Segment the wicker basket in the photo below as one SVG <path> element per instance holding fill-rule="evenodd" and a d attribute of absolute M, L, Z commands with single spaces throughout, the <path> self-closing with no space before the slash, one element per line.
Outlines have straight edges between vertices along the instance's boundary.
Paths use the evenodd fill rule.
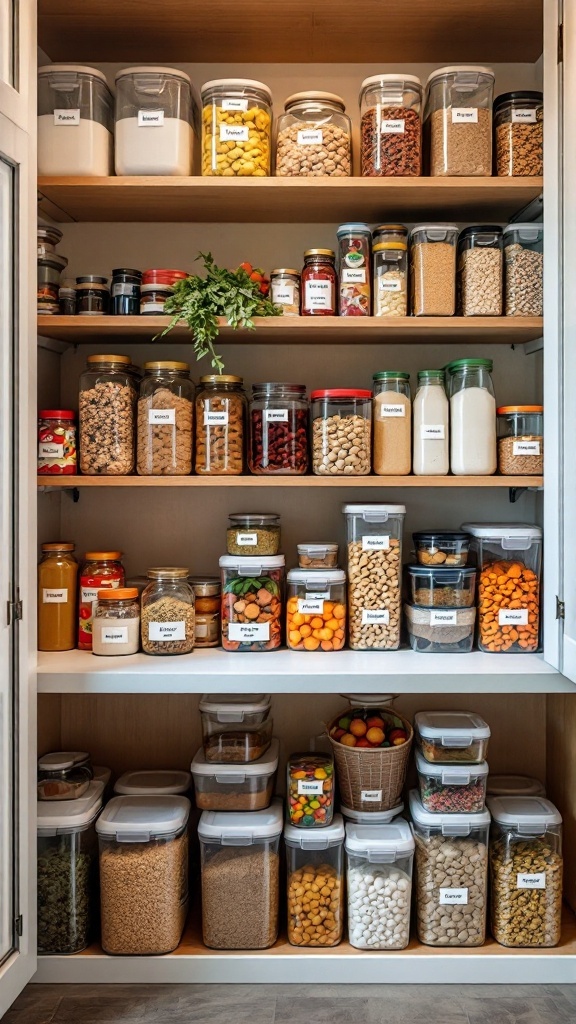
<path fill-rule="evenodd" d="M 413 738 L 413 730 L 409 721 L 396 711 L 386 712 L 382 709 L 381 714 L 399 721 L 408 734 L 408 739 L 404 744 L 394 747 L 370 749 L 349 747 L 329 737 L 334 753 L 339 790 L 341 802 L 348 808 L 358 811 L 384 811 L 389 810 L 398 804 L 405 784 Z M 336 716 L 329 726 L 328 734 L 344 715 L 350 715 L 350 708 Z"/>

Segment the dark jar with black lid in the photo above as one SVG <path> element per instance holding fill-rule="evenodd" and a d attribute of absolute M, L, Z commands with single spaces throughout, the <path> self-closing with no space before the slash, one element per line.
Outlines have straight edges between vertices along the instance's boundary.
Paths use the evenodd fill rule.
<path fill-rule="evenodd" d="M 135 269 L 120 268 L 113 270 L 111 289 L 111 315 L 138 315 L 140 311 L 140 292 L 142 276 L 142 272 Z"/>

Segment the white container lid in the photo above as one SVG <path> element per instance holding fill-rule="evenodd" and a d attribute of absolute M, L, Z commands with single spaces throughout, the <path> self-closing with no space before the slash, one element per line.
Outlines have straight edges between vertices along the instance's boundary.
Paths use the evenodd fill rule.
<path fill-rule="evenodd" d="M 488 809 L 478 813 L 468 813 L 446 814 L 430 812 L 424 808 L 417 790 L 411 790 L 409 794 L 409 801 L 410 813 L 414 822 L 423 827 L 433 829 L 440 829 L 444 836 L 468 836 L 472 830 L 486 828 L 490 825 L 491 817 Z"/>
<path fill-rule="evenodd" d="M 502 229 L 503 235 L 510 234 L 514 232 L 521 231 L 534 232 L 535 234 L 531 237 L 537 237 L 538 234 L 543 232 L 545 226 L 540 222 L 525 222 L 520 223 L 513 223 L 506 226 Z"/>
<path fill-rule="evenodd" d="M 203 694 L 199 703 L 199 711 L 212 715 L 220 723 L 242 722 L 246 716 L 261 714 L 268 710 L 271 705 L 271 696 L 267 694 L 242 694 L 226 695 L 225 700 L 218 694 Z"/>
<path fill-rule="evenodd" d="M 370 76 L 364 79 L 360 87 L 361 91 L 372 85 L 404 82 L 403 83 L 416 85 L 420 89 L 422 89 L 422 84 L 420 78 L 414 75 L 404 74 L 384 73 L 386 74 L 378 74 Z"/>
<path fill-rule="evenodd" d="M 248 846 L 263 840 L 273 839 L 281 835 L 283 827 L 282 801 L 275 798 L 268 809 L 251 812 L 233 812 L 203 811 L 198 826 L 198 837 L 207 842 L 215 842 L 228 846 Z"/>
<path fill-rule="evenodd" d="M 93 766 L 93 780 L 101 782 L 105 789 L 108 785 L 112 776 L 112 772 L 110 768 L 103 766 Z"/>
<path fill-rule="evenodd" d="M 191 84 L 190 76 L 183 71 L 169 67 L 155 66 L 135 66 L 122 69 L 115 74 L 115 82 L 126 76 L 138 74 L 166 75 L 184 80 L 189 84 Z"/>
<path fill-rule="evenodd" d="M 213 762 L 207 762 L 205 756 L 203 747 L 198 750 L 191 764 L 191 771 L 193 776 L 216 778 L 218 784 L 241 784 L 248 778 L 270 776 L 277 770 L 279 757 L 279 743 L 277 739 L 273 738 L 269 747 L 265 754 L 258 759 L 245 764 L 241 763 L 217 764 Z"/>
<path fill-rule="evenodd" d="M 338 544 L 335 542 L 300 542 L 297 546 L 298 553 L 306 553 L 323 554 L 327 552 L 333 552 L 338 550 Z"/>
<path fill-rule="evenodd" d="M 254 575 L 257 576 L 261 575 L 261 570 L 265 569 L 282 568 L 285 566 L 285 555 L 265 556 L 260 556 L 252 555 L 246 556 L 224 555 L 219 558 L 219 566 L 222 568 L 241 569 L 244 576 Z"/>
<path fill-rule="evenodd" d="M 521 833 L 534 834 L 544 830 L 548 826 L 557 826 L 563 822 L 560 813 L 551 801 L 539 796 L 520 797 L 516 796 L 503 796 L 501 797 L 492 797 L 487 800 L 487 805 L 494 819 L 498 824 L 511 827 Z"/>
<path fill-rule="evenodd" d="M 444 765 L 427 761 L 420 751 L 416 749 L 415 756 L 416 769 L 422 775 L 441 779 L 442 785 L 463 786 L 469 785 L 475 778 L 487 776 L 489 772 L 489 767 L 486 761 L 471 765 Z"/>
<path fill-rule="evenodd" d="M 328 585 L 342 583 L 346 582 L 346 574 L 344 570 L 338 569 L 312 569 L 296 568 L 289 571 L 287 575 L 287 583 L 308 583 L 313 584 L 315 589 L 322 589 L 323 584 Z"/>
<path fill-rule="evenodd" d="M 114 793 L 118 795 L 182 795 L 187 793 L 191 784 L 191 776 L 189 772 L 178 770 L 136 770 L 124 773 L 116 782 L 114 788 Z"/>
<path fill-rule="evenodd" d="M 343 817 L 358 824 L 367 825 L 381 825 L 388 824 L 394 819 L 401 814 L 404 808 L 404 804 L 402 801 L 391 810 L 377 811 L 357 811 L 340 804 L 340 810 Z"/>
<path fill-rule="evenodd" d="M 351 708 L 382 708 L 393 714 L 394 710 L 391 706 L 396 697 L 395 695 L 384 693 L 355 693 L 351 694 L 341 694 L 342 697 L 348 700 Z M 339 717 L 346 717 L 347 712 L 345 712 Z"/>
<path fill-rule="evenodd" d="M 38 760 L 38 770 L 57 771 L 69 769 L 79 765 L 82 765 L 89 760 L 90 756 L 88 752 L 78 751 L 64 751 L 48 753 L 42 756 Z"/>
<path fill-rule="evenodd" d="M 391 863 L 403 856 L 408 856 L 414 853 L 415 843 L 413 834 L 410 824 L 406 821 L 401 819 L 391 824 L 377 825 L 369 825 L 347 824 L 345 848 L 347 853 L 365 857 L 371 862 Z"/>
<path fill-rule="evenodd" d="M 47 76 L 54 74 L 68 73 L 90 75 L 101 80 L 108 85 L 106 77 L 100 70 L 87 66 L 67 64 L 52 64 L 39 67 L 37 72 L 39 76 Z"/>
<path fill-rule="evenodd" d="M 191 807 L 190 800 L 181 796 L 158 796 L 139 795 L 135 796 L 116 796 L 109 801 L 97 823 L 97 831 L 99 835 L 121 842 L 148 842 L 151 838 L 167 837 L 180 831 L 187 823 Z"/>
<path fill-rule="evenodd" d="M 546 793 L 545 786 L 537 779 L 525 776 L 517 775 L 489 775 L 487 787 L 487 794 L 494 797 L 509 796 L 536 796 L 545 797 Z"/>
<path fill-rule="evenodd" d="M 287 823 L 284 828 L 284 838 L 286 845 L 292 848 L 299 848 L 305 850 L 317 851 L 332 848 L 340 845 L 344 842 L 345 832 L 343 817 L 339 814 L 335 814 L 330 825 L 316 828 L 303 828 Z"/>
<path fill-rule="evenodd" d="M 374 516 L 403 515 L 406 513 L 406 506 L 398 504 L 348 504 L 343 506 L 342 510 L 345 515 L 361 516 L 368 521 Z M 377 519 L 373 520 L 377 522 L 381 520 Z"/>
<path fill-rule="evenodd" d="M 466 747 L 479 740 L 487 740 L 491 734 L 489 726 L 480 716 L 474 713 L 455 711 L 431 711 L 429 712 L 419 712 L 415 715 L 414 724 L 421 737 L 444 747 L 453 748 Z"/>
<path fill-rule="evenodd" d="M 509 523 L 467 523 L 462 525 L 461 529 L 466 532 L 477 538 L 498 540 L 505 539 L 525 539 L 530 540 L 542 538 L 542 529 L 537 526 L 527 524 Z"/>
<path fill-rule="evenodd" d="M 205 83 L 201 88 L 201 95 L 203 99 L 206 93 L 215 88 L 223 88 L 233 92 L 240 92 L 246 89 L 256 89 L 265 93 L 272 103 L 272 94 L 270 88 L 260 81 L 248 79 L 220 79 L 218 80 L 211 80 Z"/>
<path fill-rule="evenodd" d="M 463 65 L 458 65 L 454 66 L 448 66 L 437 69 L 430 74 L 426 83 L 427 88 L 431 82 L 440 76 L 464 73 L 465 74 L 475 73 L 489 76 L 495 79 L 495 72 L 491 67 L 485 66 Z"/>
<path fill-rule="evenodd" d="M 104 785 L 101 781 L 92 781 L 83 796 L 77 799 L 68 801 L 38 801 L 37 826 L 38 836 L 53 836 L 83 830 L 94 820 L 101 810 Z"/>
<path fill-rule="evenodd" d="M 448 231 L 458 233 L 458 228 L 456 225 L 440 223 L 437 222 L 432 224 L 419 224 L 412 228 L 409 233 L 410 241 L 417 232 L 424 231 L 431 233 L 434 241 L 434 232 L 436 236 L 435 240 L 443 240 Z"/>

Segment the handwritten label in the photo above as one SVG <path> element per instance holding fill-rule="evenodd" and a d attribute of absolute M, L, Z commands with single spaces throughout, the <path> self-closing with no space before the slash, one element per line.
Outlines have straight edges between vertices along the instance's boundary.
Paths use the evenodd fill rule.
<path fill-rule="evenodd" d="M 228 630 L 228 637 L 230 641 L 251 642 L 267 642 L 270 638 L 270 623 L 257 624 L 237 623 L 230 623 Z"/>
<path fill-rule="evenodd" d="M 227 425 L 229 421 L 229 415 L 227 410 L 221 411 L 210 411 L 204 410 L 204 426 L 210 426 Z"/>
<path fill-rule="evenodd" d="M 248 107 L 248 98 L 224 98 L 221 103 L 221 109 L 227 111 L 247 111 Z"/>
<path fill-rule="evenodd" d="M 305 598 L 307 599 L 298 599 L 298 612 L 301 614 L 323 614 L 324 606 L 324 600 L 315 598 L 311 599 Z"/>
<path fill-rule="evenodd" d="M 472 123 L 478 123 L 478 108 L 459 108 L 453 107 L 451 113 L 451 119 L 453 124 Z"/>
<path fill-rule="evenodd" d="M 149 409 L 149 424 L 162 424 L 175 425 L 175 409 Z"/>
<path fill-rule="evenodd" d="M 64 445 L 51 442 L 40 442 L 38 449 L 38 456 L 40 459 L 45 458 L 55 458 L 60 459 L 64 457 Z"/>
<path fill-rule="evenodd" d="M 546 889 L 546 872 L 532 874 L 518 873 L 517 876 L 517 889 Z"/>
<path fill-rule="evenodd" d="M 288 422 L 289 417 L 288 414 L 288 409 L 268 409 L 264 411 L 264 422 Z"/>
<path fill-rule="evenodd" d="M 294 305 L 294 285 L 278 285 L 272 284 L 272 300 L 275 304 L 282 305 Z"/>
<path fill-rule="evenodd" d="M 541 445 L 539 441 L 533 441 L 529 442 L 525 441 L 513 441 L 513 456 L 540 456 L 541 452 Z"/>
<path fill-rule="evenodd" d="M 158 109 L 160 110 L 139 110 L 138 113 L 137 123 L 138 127 L 159 127 L 164 125 L 164 120 L 165 114 L 164 110 Z"/>
<path fill-rule="evenodd" d="M 362 551 L 388 550 L 390 546 L 390 535 L 367 535 L 362 538 Z"/>
<path fill-rule="evenodd" d="M 297 141 L 298 145 L 323 145 L 323 132 L 320 128 L 316 130 L 299 130 L 297 134 Z"/>
<path fill-rule="evenodd" d="M 516 609 L 504 608 L 499 610 L 498 615 L 498 621 L 499 625 L 522 626 L 528 625 L 528 609 Z"/>
<path fill-rule="evenodd" d="M 249 139 L 249 130 L 248 126 L 224 124 L 220 124 L 220 141 L 224 141 L 247 142 Z"/>
<path fill-rule="evenodd" d="M 380 291 L 397 292 L 401 290 L 401 282 L 399 279 L 391 280 L 385 279 L 382 277 L 380 277 L 378 287 Z"/>
<path fill-rule="evenodd" d="M 430 617 L 430 625 L 434 626 L 457 625 L 457 610 L 443 611 L 431 610 Z"/>
<path fill-rule="evenodd" d="M 148 639 L 151 641 L 161 642 L 180 641 L 186 640 L 185 621 L 167 622 L 156 622 L 150 621 L 148 624 Z"/>
<path fill-rule="evenodd" d="M 511 111 L 511 123 L 536 123 L 537 119 L 537 113 L 536 109 L 517 109 Z"/>
<path fill-rule="evenodd" d="M 299 795 L 323 795 L 323 780 L 298 780 L 297 790 Z"/>
<path fill-rule="evenodd" d="M 468 888 L 440 888 L 439 903 L 441 905 L 468 905 Z"/>
<path fill-rule="evenodd" d="M 381 121 L 380 130 L 382 134 L 405 134 L 405 119 L 383 119 Z"/>
<path fill-rule="evenodd" d="M 366 268 L 361 268 L 355 269 L 343 268 L 341 274 L 341 282 L 350 284 L 353 283 L 357 283 L 366 284 Z"/>
<path fill-rule="evenodd" d="M 422 424 L 420 428 L 420 435 L 421 439 L 444 440 L 445 438 L 445 426 L 442 424 Z"/>
<path fill-rule="evenodd" d="M 381 419 L 386 418 L 405 418 L 406 412 L 406 406 L 403 404 L 381 404 L 379 407 Z"/>
<path fill-rule="evenodd" d="M 43 603 L 67 603 L 68 599 L 68 589 L 66 588 L 59 589 L 43 588 Z"/>
<path fill-rule="evenodd" d="M 361 618 L 361 625 L 388 625 L 390 617 L 388 609 L 362 609 Z"/>
<path fill-rule="evenodd" d="M 55 109 L 53 113 L 54 119 L 54 124 L 60 126 L 78 126 L 80 123 L 80 108 L 76 109 Z"/>
<path fill-rule="evenodd" d="M 382 799 L 382 790 L 362 790 L 361 793 L 361 802 L 380 802 Z"/>
<path fill-rule="evenodd" d="M 236 544 L 239 546 L 253 546 L 257 545 L 258 539 L 257 533 L 236 533 Z"/>
<path fill-rule="evenodd" d="M 81 590 L 80 600 L 82 604 L 94 604 L 97 600 L 99 589 L 108 589 L 102 587 L 92 588 L 82 587 Z"/>
<path fill-rule="evenodd" d="M 308 309 L 333 309 L 332 292 L 332 283 L 329 281 L 307 281 L 305 284 L 305 307 Z"/>
<path fill-rule="evenodd" d="M 101 629 L 101 642 L 104 644 L 120 644 L 128 642 L 128 627 L 126 626 L 112 628 L 110 627 Z"/>

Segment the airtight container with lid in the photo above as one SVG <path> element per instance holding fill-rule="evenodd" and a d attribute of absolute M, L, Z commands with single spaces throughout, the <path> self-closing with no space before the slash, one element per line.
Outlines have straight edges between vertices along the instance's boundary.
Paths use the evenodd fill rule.
<path fill-rule="evenodd" d="M 543 316 L 543 252 L 544 232 L 542 223 L 513 223 L 503 229 L 505 277 L 505 316 Z"/>
<path fill-rule="evenodd" d="M 445 530 L 418 531 L 412 535 L 416 551 L 416 557 L 418 562 L 423 565 L 466 566 L 468 559 L 470 540 L 470 536 L 462 532 Z"/>
<path fill-rule="evenodd" d="M 415 844 L 411 826 L 407 821 L 399 819 L 390 824 L 369 826 L 348 823 L 346 827 L 347 885 L 349 942 L 352 946 L 362 949 L 404 949 L 409 942 L 412 875 Z"/>
<path fill-rule="evenodd" d="M 419 176 L 421 172 L 421 118 L 423 89 L 419 78 L 413 75 L 377 74 L 365 79 L 362 83 L 360 92 L 361 124 L 361 164 L 363 176 Z"/>
<path fill-rule="evenodd" d="M 98 821 L 101 912 L 101 942 L 105 952 L 114 955 L 157 955 L 171 952 L 179 943 L 185 923 L 188 906 L 188 837 L 187 826 L 190 810 L 190 801 L 182 796 L 138 796 L 118 796 L 110 800 Z"/>
<path fill-rule="evenodd" d="M 109 176 L 112 172 L 113 136 L 113 97 L 103 73 L 93 68 L 75 65 L 53 64 L 38 68 L 38 175 Z"/>
<path fill-rule="evenodd" d="M 194 781 L 197 807 L 201 810 L 222 811 L 257 811 L 267 808 L 272 800 L 279 755 L 279 744 L 277 739 L 272 739 L 269 749 L 258 759 L 246 764 L 237 764 L 215 765 L 213 761 L 208 761 L 202 748 L 198 750 L 191 764 L 191 770 Z"/>
<path fill-rule="evenodd" d="M 342 937 L 344 915 L 343 900 L 344 877 L 343 852 L 345 832 L 342 816 L 337 814 L 331 823 L 320 829 L 310 832 L 289 824 L 285 825 L 284 833 L 287 867 L 287 929 L 289 942 L 293 945 L 304 947 L 331 947 L 337 945 Z"/>
<path fill-rule="evenodd" d="M 488 772 L 488 765 L 485 761 L 475 766 L 465 765 L 445 765 L 429 762 L 418 749 L 415 758 L 418 775 L 420 796 L 422 804 L 425 809 L 434 813 L 478 813 L 484 810 Z"/>
<path fill-rule="evenodd" d="M 345 112 L 345 102 L 338 96 L 329 92 L 311 91 L 293 94 L 284 101 L 284 113 L 278 118 L 276 148 L 276 176 L 321 176 L 342 177 L 352 175 L 351 121 Z"/>
<path fill-rule="evenodd" d="M 256 761 L 267 751 L 271 741 L 273 720 L 270 716 L 271 704 L 271 696 L 264 694 L 230 694 L 225 697 L 215 694 L 204 694 L 199 703 L 202 726 L 204 753 L 207 761 L 214 763 L 244 763 Z"/>
<path fill-rule="evenodd" d="M 271 172 L 272 95 L 269 88 L 261 82 L 248 79 L 221 79 L 207 82 L 202 87 L 202 176 L 268 176 Z"/>
<path fill-rule="evenodd" d="M 281 646 L 285 560 L 284 555 L 262 556 L 246 556 L 224 555 L 219 560 L 222 583 L 222 645 L 226 651 L 253 652 L 263 652 L 277 649 Z"/>
<path fill-rule="evenodd" d="M 197 112 L 189 76 L 184 72 L 169 67 L 127 67 L 116 74 L 115 135 L 115 167 L 117 175 L 191 175 L 193 167 L 194 125 Z"/>
<path fill-rule="evenodd" d="M 446 607 L 454 609 L 460 607 L 470 607 L 474 604 L 476 585 L 476 571 L 475 567 L 427 566 L 418 564 L 406 566 L 411 590 L 411 598 L 413 605 L 421 607 Z"/>
<path fill-rule="evenodd" d="M 496 775 L 490 774 L 488 778 L 487 789 L 487 795 L 492 797 L 509 796 L 523 797 L 526 796 L 535 796 L 546 797 L 546 792 L 545 786 L 537 779 L 526 776 L 518 775 Z"/>
<path fill-rule="evenodd" d="M 429 172 L 432 176 L 483 176 L 488 177 L 492 175 L 492 116 L 493 94 L 495 76 L 492 68 L 477 66 L 450 66 L 437 69 L 428 77 L 425 117 L 425 140 L 428 148 Z"/>
<path fill-rule="evenodd" d="M 402 224 L 382 224 L 374 229 L 372 241 L 373 285 L 373 316 L 406 316 L 408 312 L 408 229 Z"/>
<path fill-rule="evenodd" d="M 349 643 L 352 650 L 397 650 L 400 643 L 402 543 L 402 533 L 406 507 L 398 504 L 373 504 L 343 505 L 343 513 L 346 517 L 347 541 L 348 607 Z M 371 578 L 378 581 L 367 592 L 365 585 L 366 568 Z"/>
<path fill-rule="evenodd" d="M 521 90 L 502 94 L 494 100 L 494 121 L 495 167 L 497 176 L 538 176 L 543 174 L 543 92 Z"/>
<path fill-rule="evenodd" d="M 479 715 L 466 712 L 431 711 L 416 713 L 414 721 L 416 742 L 425 759 L 431 763 L 448 764 L 456 763 L 469 764 L 479 764 L 485 760 L 488 747 L 488 741 L 491 734 L 489 726 Z"/>
<path fill-rule="evenodd" d="M 341 388 L 312 391 L 311 396 L 312 440 L 312 467 L 314 475 L 327 476 L 362 476 L 371 474 L 371 458 L 372 392 L 367 390 Z M 347 448 L 341 447 L 345 443 L 349 444 Z"/>
<path fill-rule="evenodd" d="M 191 781 L 191 776 L 189 772 L 181 770 L 137 770 L 126 772 L 118 778 L 114 786 L 114 794 L 131 796 L 138 795 L 161 796 L 176 795 L 186 795 L 190 789 Z"/>
<path fill-rule="evenodd" d="M 302 542 L 297 545 L 299 563 L 299 567 L 303 569 L 331 569 L 337 567 L 338 557 L 338 544 L 330 542 Z"/>
<path fill-rule="evenodd" d="M 498 471 L 504 475 L 542 475 L 544 467 L 543 407 L 536 405 L 529 406 L 502 406 L 497 409 L 498 457 Z"/>
<path fill-rule="evenodd" d="M 342 815 L 346 820 L 357 824 L 368 825 L 381 825 L 388 824 L 400 815 L 401 815 L 404 809 L 404 804 L 401 800 L 397 805 L 389 810 L 379 811 L 358 811 L 340 804 L 340 811 Z"/>
<path fill-rule="evenodd" d="M 288 647 L 293 650 L 317 651 L 334 651 L 344 648 L 346 630 L 346 573 L 340 569 L 323 570 L 311 569 L 291 569 L 287 576 L 287 617 L 286 626 Z"/>
<path fill-rule="evenodd" d="M 90 759 L 90 755 L 85 752 L 64 751 L 45 754 L 38 759 L 38 775 L 37 792 L 38 800 L 45 801 L 75 800 L 84 796 L 88 789 L 93 776 Z"/>
<path fill-rule="evenodd" d="M 456 262 L 458 229 L 455 225 L 437 224 L 419 225 L 412 229 L 409 236 L 410 252 L 410 271 L 412 314 L 416 316 L 453 316 L 456 308 Z"/>

